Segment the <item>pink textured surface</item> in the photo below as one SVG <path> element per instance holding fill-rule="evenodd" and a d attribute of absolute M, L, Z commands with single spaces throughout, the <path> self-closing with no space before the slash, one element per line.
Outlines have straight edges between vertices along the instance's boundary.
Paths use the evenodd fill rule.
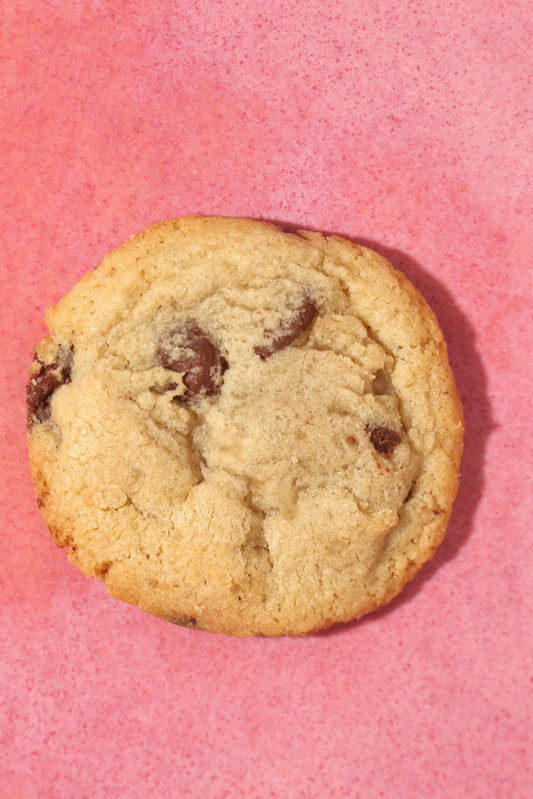
<path fill-rule="evenodd" d="M 523 0 L 409 1 L 312 0 L 298 4 L 273 0 L 192 0 L 188 3 L 6 0 L 2 13 L 2 222 L 1 230 L 2 340 L 0 691 L 0 794 L 7 799 L 65 799 L 91 797 L 308 797 L 524 799 L 533 795 L 532 678 L 531 393 L 531 158 L 532 138 L 530 5 Z M 101 584 L 84 579 L 50 541 L 34 501 L 25 448 L 24 387 L 32 343 L 43 334 L 42 312 L 108 251 L 150 222 L 186 213 L 248 215 L 337 232 L 373 244 L 411 277 L 432 304 L 447 336 L 468 425 L 462 485 L 448 537 L 434 560 L 389 608 L 355 624 L 304 640 L 235 640 L 174 627 L 107 597 Z"/>

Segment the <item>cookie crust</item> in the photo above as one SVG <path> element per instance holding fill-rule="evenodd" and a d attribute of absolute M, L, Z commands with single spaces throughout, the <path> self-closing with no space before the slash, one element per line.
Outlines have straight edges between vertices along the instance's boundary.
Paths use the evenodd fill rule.
<path fill-rule="evenodd" d="M 219 217 L 186 217 L 150 227 L 110 254 L 45 315 L 50 334 L 35 346 L 28 388 L 28 444 L 38 503 L 52 536 L 84 574 L 104 580 L 109 594 L 177 624 L 233 635 L 302 635 L 362 616 L 389 602 L 433 555 L 445 533 L 457 489 L 463 438 L 463 412 L 449 364 L 443 335 L 430 308 L 409 281 L 377 253 L 340 238 L 308 231 L 288 232 L 265 222 Z"/>

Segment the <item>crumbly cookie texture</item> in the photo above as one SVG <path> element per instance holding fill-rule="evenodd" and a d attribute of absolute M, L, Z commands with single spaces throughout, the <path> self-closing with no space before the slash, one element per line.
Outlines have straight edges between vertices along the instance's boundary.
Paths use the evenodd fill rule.
<path fill-rule="evenodd" d="M 244 219 L 187 217 L 154 225 L 112 253 L 45 314 L 50 335 L 36 345 L 27 392 L 29 450 L 39 506 L 53 538 L 86 575 L 101 578 L 112 595 L 170 621 L 195 628 L 234 635 L 302 635 L 364 615 L 390 601 L 433 554 L 444 535 L 457 489 L 463 432 L 462 410 L 447 359 L 445 342 L 432 312 L 414 287 L 377 253 L 342 239 L 305 231 L 287 233 L 272 225 Z"/>

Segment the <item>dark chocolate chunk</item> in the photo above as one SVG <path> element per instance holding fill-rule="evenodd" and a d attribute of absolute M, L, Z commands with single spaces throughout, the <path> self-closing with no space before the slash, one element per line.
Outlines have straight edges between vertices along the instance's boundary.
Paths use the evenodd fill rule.
<path fill-rule="evenodd" d="M 365 429 L 370 438 L 372 444 L 375 450 L 380 453 L 391 454 L 401 441 L 401 437 L 398 433 L 384 426 L 375 425 L 377 426 L 368 424 Z"/>
<path fill-rule="evenodd" d="M 195 397 L 215 394 L 220 391 L 222 375 L 227 368 L 227 363 L 209 337 L 196 323 L 191 321 L 174 328 L 158 349 L 158 357 L 161 364 L 168 369 L 183 374 L 183 381 L 188 390 L 180 400 L 186 401 Z"/>
<path fill-rule="evenodd" d="M 59 386 L 70 382 L 73 356 L 73 348 L 62 347 L 59 352 L 57 360 L 51 364 L 47 365 L 38 360 L 40 367 L 39 373 L 28 382 L 26 389 L 27 413 L 28 424 L 35 418 L 42 423 L 48 421 L 51 413 L 50 400 L 53 393 Z"/>
<path fill-rule="evenodd" d="M 304 331 L 310 327 L 316 317 L 318 310 L 317 306 L 314 300 L 306 296 L 299 305 L 294 309 L 289 319 L 283 319 L 280 323 L 279 328 L 275 330 L 269 329 L 265 330 L 265 343 L 255 347 L 255 352 L 261 359 L 265 360 L 280 350 L 288 346 Z"/>

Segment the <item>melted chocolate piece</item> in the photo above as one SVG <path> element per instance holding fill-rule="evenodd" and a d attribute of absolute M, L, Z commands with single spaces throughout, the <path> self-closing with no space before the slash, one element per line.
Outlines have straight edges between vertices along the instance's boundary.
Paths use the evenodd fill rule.
<path fill-rule="evenodd" d="M 269 329 L 265 330 L 265 335 L 266 343 L 255 347 L 255 352 L 263 360 L 267 359 L 280 350 L 288 346 L 304 331 L 312 324 L 318 312 L 318 308 L 314 300 L 306 296 L 298 307 L 294 309 L 290 318 L 281 320 L 278 330 Z"/>
<path fill-rule="evenodd" d="M 158 359 L 165 368 L 183 374 L 183 381 L 187 389 L 186 395 L 176 399 L 186 401 L 195 397 L 215 394 L 220 391 L 222 375 L 227 368 L 227 363 L 206 333 L 194 322 L 189 322 L 173 329 L 164 345 L 160 345 L 158 349 Z"/>
<path fill-rule="evenodd" d="M 49 420 L 51 413 L 50 400 L 53 393 L 59 386 L 70 382 L 73 356 L 73 347 L 68 349 L 63 347 L 59 352 L 57 361 L 50 365 L 46 365 L 39 361 L 41 367 L 39 373 L 28 382 L 26 389 L 27 415 L 28 423 L 32 422 L 35 417 L 41 424 Z"/>
<path fill-rule="evenodd" d="M 370 438 L 372 444 L 375 450 L 380 453 L 391 454 L 401 441 L 401 436 L 393 430 L 392 430 L 384 426 L 376 426 L 368 424 L 365 429 Z"/>

